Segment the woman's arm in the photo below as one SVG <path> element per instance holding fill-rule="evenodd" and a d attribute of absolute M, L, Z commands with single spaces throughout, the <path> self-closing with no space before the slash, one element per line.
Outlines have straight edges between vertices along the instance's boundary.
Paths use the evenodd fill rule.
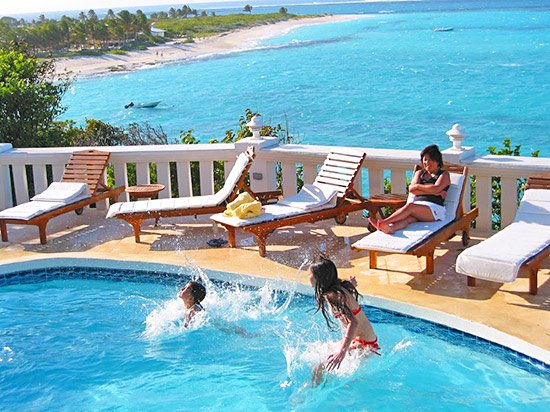
<path fill-rule="evenodd" d="M 450 176 L 448 172 L 444 171 L 437 180 L 434 184 L 422 184 L 410 182 L 409 191 L 415 195 L 428 194 L 440 195 L 446 187 L 450 185 Z M 420 171 L 416 173 L 421 173 Z M 418 179 L 415 180 L 418 182 Z"/>

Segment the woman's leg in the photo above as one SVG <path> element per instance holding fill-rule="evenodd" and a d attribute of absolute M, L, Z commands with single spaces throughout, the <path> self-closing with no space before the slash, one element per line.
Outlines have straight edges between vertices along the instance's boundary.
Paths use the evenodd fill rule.
<path fill-rule="evenodd" d="M 431 210 L 428 206 L 413 203 L 409 203 L 398 210 L 390 216 L 388 218 L 380 220 L 375 224 L 371 221 L 374 226 L 385 233 L 391 234 L 397 230 L 400 230 L 417 221 L 436 221 Z"/>

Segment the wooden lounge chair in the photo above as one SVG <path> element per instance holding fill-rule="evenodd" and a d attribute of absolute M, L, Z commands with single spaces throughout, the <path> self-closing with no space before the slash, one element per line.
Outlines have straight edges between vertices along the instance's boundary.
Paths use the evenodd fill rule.
<path fill-rule="evenodd" d="M 253 146 L 239 155 L 235 164 L 226 179 L 224 186 L 217 193 L 210 195 L 165 199 L 144 200 L 132 202 L 122 202 L 111 205 L 107 215 L 108 218 L 115 217 L 126 221 L 133 227 L 136 243 L 140 243 L 141 224 L 148 219 L 156 219 L 169 217 L 192 216 L 203 214 L 213 214 L 225 210 L 227 204 L 235 199 L 241 189 L 249 192 L 253 197 L 263 199 L 264 193 L 256 194 L 246 185 L 245 181 L 255 155 Z"/>
<path fill-rule="evenodd" d="M 253 234 L 257 238 L 260 256 L 264 257 L 266 253 L 266 239 L 268 235 L 280 227 L 292 226 L 302 223 L 310 223 L 334 217 L 338 223 L 344 223 L 348 213 L 364 209 L 368 202 L 353 188 L 353 182 L 360 170 L 366 153 L 354 151 L 331 152 L 327 157 L 313 184 L 304 186 L 301 192 L 291 198 L 281 199 L 277 203 L 264 206 L 264 213 L 259 216 L 246 219 L 241 219 L 234 217 L 228 217 L 221 213 L 212 216 L 211 219 L 225 227 L 228 233 L 228 242 L 231 247 L 236 247 L 235 231 L 239 229 Z M 314 198 L 320 201 L 309 202 Z"/>
<path fill-rule="evenodd" d="M 429 222 L 416 222 L 390 235 L 379 231 L 366 236 L 351 246 L 353 250 L 369 250 L 369 265 L 371 269 L 377 269 L 377 252 L 409 254 L 419 257 L 426 256 L 426 273 L 433 274 L 434 270 L 434 255 L 435 249 L 440 243 L 448 240 L 458 231 L 462 231 L 462 241 L 464 245 L 468 245 L 470 224 L 478 215 L 477 208 L 465 213 L 462 205 L 464 190 L 467 183 L 468 172 L 467 167 L 461 165 L 447 164 L 445 168 L 450 172 L 451 184 L 445 201 L 446 217 L 443 221 Z"/>
<path fill-rule="evenodd" d="M 475 286 L 476 278 L 497 282 L 514 282 L 518 275 L 521 268 L 527 269 L 529 276 L 529 293 L 535 295 L 538 289 L 537 280 L 537 274 L 543 260 L 550 256 L 550 173 L 529 177 L 526 189 L 513 222 L 489 238 L 466 250 L 458 256 L 456 266 L 457 272 L 467 275 L 467 286 Z"/>
<path fill-rule="evenodd" d="M 120 193 L 124 192 L 124 186 L 113 189 L 108 188 L 103 181 L 105 169 L 111 153 L 94 150 L 85 150 L 72 153 L 60 182 L 54 182 L 42 193 L 33 197 L 31 201 L 5 210 L 0 212 L 0 225 L 2 241 L 8 242 L 7 224 L 30 225 L 38 226 L 41 244 L 47 244 L 46 227 L 50 219 L 72 211 L 79 215 L 82 213 L 84 207 L 110 197 L 116 202 Z"/>

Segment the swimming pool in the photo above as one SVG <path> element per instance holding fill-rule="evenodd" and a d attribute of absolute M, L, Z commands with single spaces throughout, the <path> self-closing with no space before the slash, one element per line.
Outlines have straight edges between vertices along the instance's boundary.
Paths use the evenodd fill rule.
<path fill-rule="evenodd" d="M 136 269 L 126 270 L 92 267 L 65 266 L 14 272 L 0 277 L 0 385 L 2 392 L 0 403 L 5 410 L 98 409 L 160 410 L 187 409 L 276 411 L 280 410 L 347 409 L 391 410 L 400 409 L 437 409 L 470 410 L 480 409 L 545 410 L 550 400 L 550 370 L 548 366 L 478 338 L 422 320 L 367 306 L 363 306 L 376 330 L 382 347 L 383 357 L 373 356 L 362 362 L 348 356 L 337 375 L 330 376 L 322 387 L 312 388 L 308 384 L 313 366 L 327 355 L 340 337 L 340 331 L 329 332 L 321 315 L 313 311 L 313 297 L 261 280 L 256 288 L 241 282 L 238 276 L 184 268 L 178 273 L 160 273 Z M 201 277 L 208 290 L 204 314 L 187 330 L 182 325 L 183 307 L 176 297 L 177 289 L 191 277 Z"/>

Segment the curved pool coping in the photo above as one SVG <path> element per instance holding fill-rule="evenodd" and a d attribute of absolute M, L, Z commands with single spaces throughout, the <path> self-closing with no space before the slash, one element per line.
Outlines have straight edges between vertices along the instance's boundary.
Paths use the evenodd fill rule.
<path fill-rule="evenodd" d="M 550 352 L 518 338 L 485 325 L 474 322 L 443 312 L 418 306 L 412 304 L 364 294 L 360 303 L 418 318 L 461 331 L 468 334 L 473 335 L 512 350 L 543 363 L 550 367 Z M 185 266 L 178 265 L 136 261 L 83 258 L 42 258 L 0 265 L 0 277 L 16 272 L 61 267 L 94 267 L 106 269 L 133 270 L 163 272 L 174 274 L 180 273 Z M 312 288 L 308 285 L 297 283 L 287 279 L 267 279 L 262 277 L 237 273 L 208 270 L 209 273 L 214 273 L 217 280 L 226 281 L 237 280 L 251 286 L 261 286 L 268 282 L 283 290 L 294 290 L 305 295 L 313 295 Z"/>

